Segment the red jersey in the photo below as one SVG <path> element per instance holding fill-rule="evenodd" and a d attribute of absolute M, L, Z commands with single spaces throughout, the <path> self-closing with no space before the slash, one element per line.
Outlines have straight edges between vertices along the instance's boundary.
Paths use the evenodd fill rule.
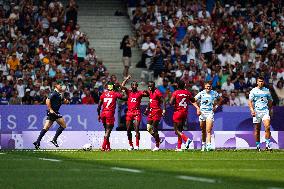
<path fill-rule="evenodd" d="M 187 112 L 188 110 L 188 105 L 190 102 L 191 97 L 192 99 L 192 94 L 187 90 L 183 89 L 185 90 L 177 90 L 173 92 L 172 97 L 176 98 L 175 99 L 174 109 L 175 113 L 177 111 Z"/>
<path fill-rule="evenodd" d="M 118 98 L 122 98 L 123 96 L 123 95 L 117 92 L 113 91 L 105 91 L 107 92 L 102 92 L 104 93 L 100 96 L 100 100 L 103 102 L 103 111 L 110 111 L 115 112 L 116 105 L 116 101 Z"/>
<path fill-rule="evenodd" d="M 142 92 L 144 91 L 140 91 L 132 92 L 132 90 L 127 90 L 126 93 L 127 91 L 128 98 L 127 103 L 128 107 L 128 111 L 136 110 L 140 110 L 141 99 L 142 99 L 144 93 Z"/>
<path fill-rule="evenodd" d="M 160 99 L 164 98 L 162 93 L 157 89 L 154 92 L 150 91 L 149 90 L 150 105 L 150 109 L 160 109 L 161 107 L 162 100 Z"/>

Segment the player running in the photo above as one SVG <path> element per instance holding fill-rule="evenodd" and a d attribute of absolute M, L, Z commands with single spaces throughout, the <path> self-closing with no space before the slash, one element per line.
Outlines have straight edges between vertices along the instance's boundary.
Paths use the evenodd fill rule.
<path fill-rule="evenodd" d="M 166 112 L 165 107 L 166 109 L 166 101 L 165 101 L 162 93 L 155 87 L 155 83 L 152 81 L 151 80 L 148 84 L 148 91 L 149 101 L 150 99 L 149 104 L 145 112 L 145 114 L 148 114 L 147 130 L 154 138 L 156 143 L 156 147 L 151 151 L 158 151 L 161 141 L 160 136 L 159 138 L 158 127 L 159 123 L 162 117 L 163 116 L 164 116 Z M 163 105 L 163 110 L 161 107 L 162 103 Z"/>
<path fill-rule="evenodd" d="M 255 125 L 255 132 L 256 146 L 258 151 L 260 151 L 260 136 L 261 122 L 263 122 L 265 129 L 265 134 L 266 150 L 271 150 L 270 143 L 270 135 L 271 137 L 270 128 L 270 114 L 272 110 L 272 97 L 269 90 L 265 87 L 264 86 L 264 78 L 262 77 L 258 77 L 257 82 L 257 86 L 250 91 L 248 103 L 250 110 L 251 114 L 253 117 L 253 122 Z"/>
<path fill-rule="evenodd" d="M 101 120 L 103 124 L 105 129 L 105 134 L 104 139 L 101 150 L 104 151 L 109 151 L 111 150 L 110 145 L 109 138 L 112 130 L 114 126 L 115 117 L 114 116 L 116 107 L 116 103 L 117 99 L 121 99 L 125 97 L 124 96 L 118 92 L 115 92 L 114 89 L 114 84 L 110 82 L 110 83 L 107 84 L 107 91 L 103 92 L 101 96 L 100 95 L 100 99 L 97 110 L 98 115 L 98 119 L 99 123 Z M 101 113 L 101 106 L 103 106 L 103 109 Z"/>
<path fill-rule="evenodd" d="M 206 88 L 195 96 L 195 100 L 199 102 L 200 106 L 200 107 L 197 108 L 197 114 L 199 115 L 199 119 L 200 125 L 202 132 L 202 144 L 201 151 L 206 151 L 204 150 L 210 151 L 214 149 L 212 149 L 211 140 L 211 134 L 213 126 L 214 118 L 214 113 L 218 106 L 221 104 L 222 100 L 218 93 L 216 91 L 212 90 L 212 87 L 211 82 L 206 82 L 204 87 Z"/>
<path fill-rule="evenodd" d="M 178 145 L 176 151 L 182 151 L 181 147 L 182 143 L 182 140 L 184 140 L 186 149 L 188 149 L 191 142 L 192 142 L 186 135 L 182 133 L 183 127 L 186 122 L 188 113 L 188 106 L 190 101 L 197 109 L 198 107 L 194 98 L 193 98 L 191 93 L 187 90 L 185 88 L 185 84 L 183 81 L 179 81 L 178 86 L 178 90 L 174 91 L 170 100 L 170 104 L 175 106 L 174 107 L 173 122 L 176 135 L 178 135 Z"/>
<path fill-rule="evenodd" d="M 128 110 L 126 114 L 126 121 L 127 133 L 129 144 L 130 146 L 128 150 L 139 150 L 139 145 L 140 135 L 139 128 L 141 120 L 141 112 L 140 108 L 141 102 L 142 97 L 144 97 L 148 96 L 146 92 L 138 90 L 138 83 L 135 81 L 131 83 L 131 90 L 128 90 L 125 86 L 126 82 L 131 78 L 130 74 L 122 83 L 121 85 L 123 90 L 125 90 L 127 95 L 127 102 Z M 136 144 L 134 148 L 133 146 L 131 128 L 131 127 L 133 123 L 136 134 Z"/>
<path fill-rule="evenodd" d="M 58 128 L 54 137 L 50 142 L 57 147 L 59 147 L 57 140 L 59 136 L 67 126 L 64 119 L 60 113 L 59 112 L 60 106 L 61 108 L 62 103 L 69 103 L 68 99 L 63 98 L 61 93 L 64 91 L 62 88 L 63 83 L 61 81 L 57 81 L 55 85 L 55 89 L 51 92 L 49 96 L 46 100 L 47 109 L 47 118 L 45 122 L 44 126 L 39 135 L 37 139 L 34 143 L 35 149 L 39 149 L 40 147 L 40 141 L 41 141 L 43 137 L 55 121 L 59 124 L 59 128 Z"/>

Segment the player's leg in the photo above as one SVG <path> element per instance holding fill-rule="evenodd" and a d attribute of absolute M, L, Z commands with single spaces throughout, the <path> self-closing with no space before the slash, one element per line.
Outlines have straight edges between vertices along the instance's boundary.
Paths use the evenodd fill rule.
<path fill-rule="evenodd" d="M 179 129 L 179 124 L 176 122 L 174 122 L 174 127 L 175 133 L 178 137 L 178 142 L 176 151 L 182 151 L 181 147 L 182 143 L 181 133 Z"/>
<path fill-rule="evenodd" d="M 140 124 L 141 121 L 138 119 L 136 120 L 134 120 L 134 127 L 136 135 L 135 134 L 136 142 L 134 149 L 136 150 L 139 150 L 139 146 L 140 136 L 140 132 L 139 128 Z"/>
<path fill-rule="evenodd" d="M 60 147 L 59 146 L 57 142 L 57 140 L 59 136 L 67 126 L 65 121 L 64 118 L 60 117 L 62 118 L 58 118 L 56 121 L 59 125 L 59 126 L 53 139 L 51 139 L 53 140 L 49 142 L 53 143 L 56 147 Z"/>
<path fill-rule="evenodd" d="M 49 129 L 52 125 L 54 121 L 52 119 L 51 121 L 49 117 L 45 122 L 44 126 L 39 135 L 36 141 L 33 143 L 36 149 L 39 149 L 40 143 L 40 142 L 45 134 Z"/>
<path fill-rule="evenodd" d="M 131 131 L 132 121 L 128 120 L 126 121 L 127 135 L 129 143 L 129 147 L 130 146 L 128 150 L 134 150 L 132 139 L 132 135 Z"/>
<path fill-rule="evenodd" d="M 254 136 L 255 134 L 256 146 L 257 150 L 260 151 L 260 133 L 261 125 L 262 124 L 258 123 L 253 124 L 255 125 Z"/>
<path fill-rule="evenodd" d="M 154 151 L 158 151 L 159 149 L 160 143 L 160 139 L 158 131 L 158 126 L 160 122 L 160 120 L 154 120 L 153 123 L 153 132 L 152 136 L 154 137 L 156 143 L 156 147 L 152 150 Z"/>
<path fill-rule="evenodd" d="M 266 146 L 266 150 L 271 150 L 270 145 L 270 139 L 271 135 L 270 128 L 270 119 L 264 119 L 263 122 L 265 129 L 265 138 Z"/>
<path fill-rule="evenodd" d="M 106 143 L 106 150 L 109 151 L 111 150 L 110 145 L 110 141 L 109 140 L 111 132 L 114 126 L 114 124 L 112 123 L 107 123 L 106 126 L 106 131 L 105 135 Z"/>
<path fill-rule="evenodd" d="M 206 120 L 206 147 L 207 151 L 211 151 L 212 150 L 211 141 L 211 134 L 213 125 L 213 121 L 211 117 L 208 117 Z"/>
<path fill-rule="evenodd" d="M 200 126 L 202 133 L 202 144 L 201 151 L 205 151 L 206 147 L 206 121 L 200 120 L 199 119 L 200 125 Z"/>

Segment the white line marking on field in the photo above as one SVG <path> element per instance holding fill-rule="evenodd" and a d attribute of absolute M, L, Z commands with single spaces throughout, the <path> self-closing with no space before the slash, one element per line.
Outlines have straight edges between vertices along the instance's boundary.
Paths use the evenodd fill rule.
<path fill-rule="evenodd" d="M 0 155 L 6 154 L 4 153 L 0 153 Z"/>
<path fill-rule="evenodd" d="M 110 168 L 113 170 L 122 171 L 136 173 L 140 173 L 143 171 L 135 169 L 124 168 L 116 167 L 115 167 Z"/>
<path fill-rule="evenodd" d="M 284 189 L 284 188 L 278 187 L 269 187 L 266 189 Z"/>
<path fill-rule="evenodd" d="M 177 178 L 185 180 L 197 181 L 201 182 L 212 183 L 216 183 L 217 181 L 213 179 L 206 178 L 200 177 L 187 176 L 179 175 L 181 176 L 177 176 Z"/>
<path fill-rule="evenodd" d="M 61 162 L 63 160 L 53 159 L 44 158 L 40 158 L 38 159 L 48 161 L 57 162 Z"/>

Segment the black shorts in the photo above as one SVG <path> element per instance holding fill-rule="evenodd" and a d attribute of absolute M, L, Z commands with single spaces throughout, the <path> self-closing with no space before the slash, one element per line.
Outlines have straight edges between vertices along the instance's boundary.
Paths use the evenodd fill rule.
<path fill-rule="evenodd" d="M 59 112 L 51 113 L 47 110 L 47 119 L 45 120 L 55 121 L 60 118 L 62 118 L 62 116 Z"/>

